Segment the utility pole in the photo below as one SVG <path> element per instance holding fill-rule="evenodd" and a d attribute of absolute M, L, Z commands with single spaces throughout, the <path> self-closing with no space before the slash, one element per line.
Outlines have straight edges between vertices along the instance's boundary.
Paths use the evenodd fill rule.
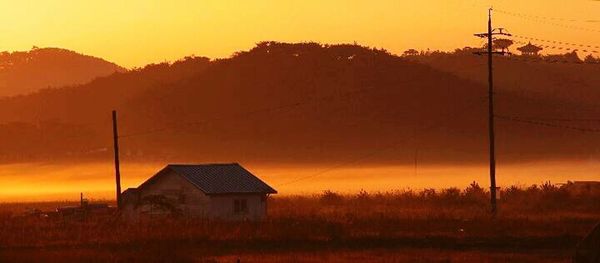
<path fill-rule="evenodd" d="M 479 55 L 486 54 L 488 58 L 488 117 L 489 139 L 489 162 L 490 184 L 490 192 L 491 212 L 494 217 L 497 213 L 496 172 L 495 149 L 494 117 L 494 100 L 493 77 L 493 55 L 496 54 L 504 55 L 509 53 L 504 51 L 493 51 L 493 44 L 494 36 L 497 35 L 512 36 L 509 34 L 504 32 L 503 28 L 492 29 L 492 7 L 488 11 L 488 18 L 487 33 L 474 34 L 476 37 L 487 38 L 487 51 L 483 52 L 474 52 Z"/>
<path fill-rule="evenodd" d="M 117 207 L 119 210 L 122 206 L 121 205 L 121 191 L 120 174 L 119 151 L 118 137 L 117 120 L 117 113 L 114 109 L 112 112 L 113 131 L 114 151 L 115 178 L 116 182 L 116 193 Z"/>

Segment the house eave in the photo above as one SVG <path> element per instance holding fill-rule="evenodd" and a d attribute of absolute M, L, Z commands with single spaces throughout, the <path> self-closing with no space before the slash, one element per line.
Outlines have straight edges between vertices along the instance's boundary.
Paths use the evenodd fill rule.
<path fill-rule="evenodd" d="M 268 192 L 233 192 L 215 193 L 205 193 L 205 195 L 210 196 L 217 196 L 236 195 L 262 195 L 273 194 L 277 194 L 277 191 L 272 191 Z"/>

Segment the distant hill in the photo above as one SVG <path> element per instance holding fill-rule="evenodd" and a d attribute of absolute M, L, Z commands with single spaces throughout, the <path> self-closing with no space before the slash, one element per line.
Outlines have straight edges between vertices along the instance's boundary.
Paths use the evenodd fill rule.
<path fill-rule="evenodd" d="M 385 51 L 354 45 L 322 45 L 315 43 L 290 44 L 264 41 L 249 51 L 238 52 L 228 59 L 211 60 L 200 57 L 188 57 L 172 64 L 158 64 L 97 79 L 85 85 L 43 90 L 33 94 L 0 100 L 0 139 L 0 159 L 7 161 L 38 159 L 109 158 L 111 145 L 110 110 L 117 109 L 119 114 L 123 158 L 143 160 L 234 161 L 248 161 L 278 163 L 303 162 L 325 163 L 352 160 L 375 163 L 412 163 L 417 150 L 420 162 L 439 163 L 455 162 L 484 163 L 487 157 L 487 88 L 481 81 L 481 77 L 459 72 L 465 67 L 480 67 L 478 58 L 454 65 L 455 69 L 396 56 Z M 550 159 L 582 159 L 598 154 L 587 145 L 598 142 L 597 135 L 503 120 L 498 120 L 498 160 L 511 162 Z M 498 112 L 504 115 L 591 118 L 600 114 L 599 109 L 575 96 L 581 86 L 573 84 L 570 90 L 552 89 L 552 96 L 536 96 L 545 90 L 545 82 L 526 81 L 531 87 L 517 89 L 499 79 L 498 92 Z M 533 67 L 560 83 L 562 77 L 584 78 L 589 71 L 564 70 L 543 68 Z M 525 69 L 525 65 L 518 64 L 514 68 Z"/>
<path fill-rule="evenodd" d="M 495 84 L 503 90 L 514 92 L 539 99 L 552 98 L 579 103 L 594 105 L 600 100 L 600 66 L 600 58 L 592 63 L 587 63 L 578 59 L 574 53 L 568 53 L 561 55 L 549 55 L 539 58 L 523 57 L 514 55 L 507 57 L 497 56 L 494 60 Z M 487 57 L 472 54 L 473 49 L 465 48 L 450 52 L 433 52 L 426 54 L 404 57 L 407 59 L 420 62 L 438 69 L 481 84 L 487 85 Z"/>
<path fill-rule="evenodd" d="M 30 51 L 0 52 L 0 97 L 17 95 L 30 93 L 44 88 L 53 87 L 59 87 L 72 85 L 83 84 L 99 76 L 105 76 L 117 72 L 123 72 L 125 69 L 115 64 L 102 59 L 77 53 L 69 50 L 56 48 L 34 48 Z"/>

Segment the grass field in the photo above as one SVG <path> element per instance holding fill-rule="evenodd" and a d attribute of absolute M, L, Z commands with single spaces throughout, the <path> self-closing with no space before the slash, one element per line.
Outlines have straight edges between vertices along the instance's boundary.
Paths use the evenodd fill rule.
<path fill-rule="evenodd" d="M 63 204 L 53 203 L 0 203 L 0 262 L 80 261 L 93 262 L 172 261 L 193 262 L 262 262 L 569 262 L 576 245 L 600 220 L 600 194 L 575 195 L 550 184 L 525 188 L 510 188 L 503 190 L 499 214 L 495 219 L 489 215 L 487 192 L 474 184 L 463 190 L 455 189 L 374 193 L 361 192 L 354 195 L 342 195 L 327 191 L 320 195 L 277 197 L 269 199 L 269 218 L 262 222 L 227 222 L 212 220 L 176 218 L 153 219 L 136 222 L 123 222 L 116 217 L 73 219 L 43 219 L 19 216 L 27 208 L 49 209 Z"/>

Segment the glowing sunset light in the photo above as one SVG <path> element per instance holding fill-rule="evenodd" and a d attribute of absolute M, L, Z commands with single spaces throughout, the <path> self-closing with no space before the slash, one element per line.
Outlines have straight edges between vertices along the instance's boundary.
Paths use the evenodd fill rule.
<path fill-rule="evenodd" d="M 374 2 L 354 0 L 316 1 L 147 1 L 140 0 L 129 1 L 56 1 L 44 0 L 40 1 L 0 1 L 0 32 L 3 36 L 0 46 L 0 50 L 27 50 L 33 45 L 44 47 L 61 47 L 104 58 L 126 67 L 139 67 L 149 63 L 175 60 L 193 54 L 214 58 L 230 56 L 233 52 L 250 48 L 257 42 L 268 40 L 288 42 L 357 43 L 387 49 L 398 55 L 410 47 L 420 50 L 431 49 L 452 50 L 459 47 L 480 45 L 479 41 L 470 36 L 485 29 L 486 8 L 492 6 L 499 10 L 495 15 L 495 24 L 522 35 L 536 37 L 550 35 L 559 40 L 585 44 L 594 44 L 600 42 L 600 34 L 587 34 L 582 30 L 545 25 L 548 21 L 541 19 L 526 19 L 499 12 L 505 10 L 517 13 L 582 20 L 568 25 L 600 30 L 600 24 L 587 21 L 595 19 L 600 11 L 600 3 L 596 1 L 577 1 L 566 4 L 561 0 L 509 1 L 460 1 L 456 0 L 398 1 L 387 0 Z"/>

